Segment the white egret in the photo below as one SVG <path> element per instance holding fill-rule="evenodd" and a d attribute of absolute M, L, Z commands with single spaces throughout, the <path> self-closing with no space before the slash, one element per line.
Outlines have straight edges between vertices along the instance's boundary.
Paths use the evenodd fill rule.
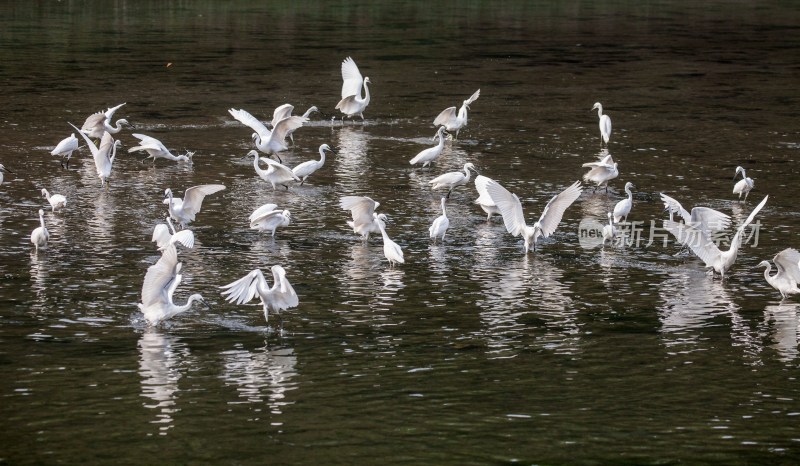
<path fill-rule="evenodd" d="M 380 231 L 378 224 L 378 220 L 386 221 L 386 216 L 383 214 L 376 214 L 375 210 L 381 204 L 366 196 L 345 196 L 340 199 L 340 205 L 343 210 L 350 210 L 353 220 L 347 222 L 354 232 L 360 234 L 367 241 L 370 233 L 376 233 Z"/>
<path fill-rule="evenodd" d="M 421 162 L 423 167 L 427 167 L 431 163 L 435 162 L 442 153 L 444 146 L 444 133 L 446 129 L 444 126 L 440 126 L 437 131 L 433 139 L 439 138 L 439 142 L 436 146 L 425 149 L 417 154 L 415 157 L 410 160 L 410 164 L 414 165 Z"/>
<path fill-rule="evenodd" d="M 91 140 L 87 135 L 79 131 L 79 132 L 86 142 L 93 156 L 98 176 L 101 181 L 101 186 L 107 186 L 108 178 L 110 177 L 112 168 L 116 155 L 117 148 L 121 146 L 121 142 L 118 140 L 115 141 L 109 132 L 103 133 L 100 143 L 99 149 Z M 75 126 L 70 123 L 70 125 L 77 130 Z"/>
<path fill-rule="evenodd" d="M 187 224 L 195 220 L 196 214 L 200 212 L 203 200 L 208 195 L 213 194 L 226 189 L 225 185 L 217 184 L 205 184 L 191 187 L 185 190 L 184 197 L 180 198 L 173 197 L 173 192 L 169 187 L 165 191 L 165 198 L 163 202 L 167 204 L 170 216 L 180 224 L 182 228 L 186 228 Z"/>
<path fill-rule="evenodd" d="M 277 185 L 282 185 L 288 190 L 290 183 L 302 180 L 294 174 L 291 169 L 279 163 L 266 158 L 261 159 L 257 151 L 251 150 L 246 156 L 254 156 L 254 168 L 259 177 L 270 183 L 275 191 Z M 262 169 L 259 163 L 262 159 L 269 165 L 267 170 Z"/>
<path fill-rule="evenodd" d="M 456 106 L 453 106 L 443 110 L 435 119 L 433 123 L 436 126 L 442 125 L 445 126 L 448 132 L 456 131 L 456 139 L 461 128 L 467 125 L 468 119 L 468 112 L 470 104 L 477 100 L 480 95 L 480 88 L 468 99 L 463 101 L 462 105 L 456 114 Z"/>
<path fill-rule="evenodd" d="M 379 217 L 380 218 L 376 218 L 376 222 L 381 233 L 382 234 L 384 254 L 392 267 L 397 263 L 404 263 L 404 256 L 401 247 L 396 243 L 390 239 L 385 229 L 385 223 L 383 219 Z"/>
<path fill-rule="evenodd" d="M 277 153 L 288 149 L 285 139 L 288 134 L 303 125 L 307 118 L 296 116 L 290 116 L 279 121 L 275 124 L 272 130 L 268 129 L 262 122 L 246 111 L 242 109 L 239 110 L 231 108 L 229 112 L 236 120 L 248 126 L 254 130 L 253 139 L 258 149 L 267 154 L 273 154 L 282 162 Z"/>
<path fill-rule="evenodd" d="M 185 305 L 180 306 L 173 303 L 173 294 L 183 278 L 180 272 L 182 264 L 178 262 L 177 252 L 174 244 L 167 246 L 159 260 L 153 265 L 149 267 L 145 276 L 141 296 L 142 302 L 137 305 L 150 325 L 156 325 L 163 321 L 189 310 L 195 301 L 208 306 L 201 294 L 192 294 L 188 299 Z"/>
<path fill-rule="evenodd" d="M 104 112 L 102 111 L 92 114 L 87 118 L 79 131 L 89 137 L 98 139 L 102 137 L 105 132 L 115 134 L 121 131 L 123 124 L 130 126 L 129 122 L 125 119 L 120 119 L 116 121 L 115 126 L 111 126 L 111 120 L 115 112 L 126 104 L 124 103 L 115 107 L 109 108 Z"/>
<path fill-rule="evenodd" d="M 1 164 L 0 165 L 0 184 L 2 184 L 4 179 L 4 172 L 6 172 L 13 173 L 13 172 L 5 167 Z"/>
<path fill-rule="evenodd" d="M 359 114 L 364 122 L 363 112 L 370 102 L 370 96 L 369 89 L 367 84 L 371 82 L 369 77 L 363 78 L 357 66 L 351 57 L 347 57 L 342 63 L 341 68 L 343 83 L 341 95 L 342 99 L 338 103 L 335 108 L 338 109 L 345 115 L 342 120 L 346 117 L 352 117 Z M 363 84 L 365 96 L 361 98 L 361 90 Z"/>
<path fill-rule="evenodd" d="M 524 252 L 526 253 L 530 250 L 535 250 L 535 244 L 539 237 L 547 238 L 555 231 L 561 221 L 564 211 L 580 196 L 582 189 L 578 180 L 560 193 L 552 197 L 545 207 L 538 221 L 532 226 L 526 225 L 521 202 L 518 197 L 507 190 L 494 180 L 490 180 L 487 184 L 486 188 L 489 194 L 501 212 L 507 231 L 516 237 L 522 235 L 524 239 Z"/>
<path fill-rule="evenodd" d="M 193 153 L 187 151 L 186 154 L 176 156 L 171 153 L 162 142 L 155 138 L 143 134 L 133 133 L 132 136 L 140 140 L 139 145 L 129 148 L 127 152 L 144 151 L 149 154 L 147 158 L 152 158 L 154 164 L 157 158 L 162 158 L 173 161 L 180 162 L 192 162 Z"/>
<path fill-rule="evenodd" d="M 43 188 L 41 191 L 42 195 L 47 199 L 51 206 L 53 212 L 55 212 L 57 208 L 63 208 L 66 206 L 67 200 L 63 195 L 59 194 L 55 194 L 51 195 L 47 189 Z"/>
<path fill-rule="evenodd" d="M 793 294 L 800 294 L 800 288 L 797 287 L 800 282 L 800 252 L 792 248 L 787 248 L 777 254 L 773 259 L 777 269 L 777 273 L 770 277 L 771 265 L 768 260 L 761 261 L 756 267 L 767 267 L 764 271 L 764 278 L 772 287 L 779 291 L 784 299 Z"/>
<path fill-rule="evenodd" d="M 444 188 L 448 189 L 447 198 L 449 198 L 452 191 L 456 187 L 464 185 L 470 181 L 470 170 L 477 171 L 472 163 L 466 163 L 464 166 L 464 173 L 458 172 L 449 172 L 441 175 L 428 182 L 432 185 L 431 189 L 436 190 Z"/>
<path fill-rule="evenodd" d="M 153 232 L 151 242 L 155 242 L 159 251 L 163 251 L 170 245 L 177 243 L 179 243 L 188 248 L 193 248 L 195 239 L 193 232 L 187 229 L 177 232 L 174 227 L 169 216 L 166 216 L 166 224 L 160 223 L 155 226 Z"/>
<path fill-rule="evenodd" d="M 627 217 L 632 209 L 633 203 L 631 188 L 636 187 L 630 182 L 626 182 L 624 189 L 628 197 L 618 202 L 615 206 L 613 210 L 614 222 L 618 223 L 624 219 L 625 222 L 627 222 Z"/>
<path fill-rule="evenodd" d="M 601 146 L 603 141 L 608 144 L 611 134 L 612 129 L 612 125 L 611 120 L 609 116 L 603 114 L 603 108 L 601 103 L 596 102 L 590 111 L 597 109 L 598 113 L 599 121 L 599 126 L 601 137 Z"/>
<path fill-rule="evenodd" d="M 581 166 L 586 167 L 591 167 L 591 170 L 583 176 L 584 181 L 588 183 L 595 183 L 596 185 L 595 190 L 605 184 L 606 192 L 608 191 L 608 182 L 619 175 L 618 164 L 614 162 L 610 153 L 596 162 L 585 163 Z"/>
<path fill-rule="evenodd" d="M 671 222 L 675 213 L 679 214 L 686 224 L 692 225 L 700 229 L 708 231 L 712 233 L 726 229 L 730 226 L 731 221 L 730 216 L 716 210 L 706 207 L 693 207 L 690 213 L 684 209 L 678 201 L 660 192 L 661 199 L 665 206 L 665 210 L 669 212 Z"/>
<path fill-rule="evenodd" d="M 449 226 L 449 220 L 446 214 L 446 198 L 442 197 L 441 201 L 442 215 L 438 217 L 434 220 L 432 224 L 429 228 L 429 236 L 433 239 L 435 244 L 437 237 L 441 236 L 441 241 L 444 241 L 445 234 Z"/>
<path fill-rule="evenodd" d="M 603 248 L 607 240 L 611 241 L 613 246 L 613 241 L 617 234 L 616 226 L 615 228 L 614 224 L 613 215 L 611 212 L 608 212 L 607 215 L 609 223 L 603 227 L 602 232 L 603 244 Z"/>
<path fill-rule="evenodd" d="M 56 156 L 60 156 L 61 160 L 60 162 L 63 168 L 64 164 L 63 159 L 66 158 L 66 167 L 68 168 L 70 159 L 73 152 L 78 149 L 79 143 L 73 132 L 69 137 L 65 138 L 59 142 L 56 146 L 50 153 L 51 155 Z"/>
<path fill-rule="evenodd" d="M 733 194 L 738 194 L 741 200 L 743 193 L 745 203 L 749 192 L 754 188 L 754 181 L 750 178 L 746 176 L 745 170 L 742 166 L 737 166 L 734 178 L 735 179 L 741 171 L 742 175 L 742 179 L 738 181 L 735 185 L 733 189 Z"/>
<path fill-rule="evenodd" d="M 284 227 L 289 225 L 291 221 L 291 214 L 289 210 L 276 210 L 278 205 L 269 203 L 261 206 L 252 213 L 249 218 L 251 229 L 255 229 L 261 231 L 271 231 L 271 235 L 275 237 L 275 232 L 278 227 Z"/>
<path fill-rule="evenodd" d="M 491 179 L 482 175 L 478 175 L 475 179 L 475 186 L 480 196 L 473 202 L 480 206 L 487 214 L 487 221 L 491 220 L 491 215 L 495 214 L 500 215 L 501 213 L 494 202 L 486 189 L 487 184 L 492 181 Z"/>
<path fill-rule="evenodd" d="M 687 246 L 704 262 L 706 267 L 711 268 L 724 278 L 725 273 L 735 262 L 742 239 L 743 231 L 752 221 L 768 200 L 768 195 L 758 204 L 744 222 L 740 225 L 731 241 L 731 245 L 728 251 L 721 251 L 714 242 L 709 231 L 690 225 L 684 225 L 670 220 L 664 221 L 664 228 L 678 238 L 684 238 L 683 243 Z"/>
<path fill-rule="evenodd" d="M 325 151 L 329 151 L 333 154 L 337 153 L 332 150 L 328 144 L 323 144 L 319 146 L 320 160 L 310 160 L 299 164 L 292 169 L 293 174 L 297 177 L 301 179 L 300 185 L 302 185 L 306 179 L 324 165 L 326 158 Z"/>
<path fill-rule="evenodd" d="M 318 108 L 315 106 L 311 106 L 306 110 L 302 116 L 304 118 L 309 118 L 312 113 L 319 112 Z"/>
<path fill-rule="evenodd" d="M 299 304 L 298 296 L 286 276 L 285 270 L 279 265 L 275 265 L 271 268 L 273 275 L 273 284 L 271 288 L 260 269 L 254 269 L 242 278 L 220 288 L 226 290 L 221 293 L 227 301 L 243 304 L 252 300 L 257 294 L 262 301 L 264 316 L 267 323 L 270 310 L 278 313 L 279 317 L 282 310 L 295 307 Z"/>
<path fill-rule="evenodd" d="M 294 109 L 292 105 L 287 103 L 276 108 L 273 114 L 273 118 L 270 127 L 274 129 L 281 120 L 291 117 L 291 114 Z M 307 111 L 301 116 L 307 121 L 309 120 L 309 116 L 314 112 L 318 112 L 317 106 L 313 106 L 305 110 Z M 298 128 L 289 128 L 286 133 L 294 145 L 293 136 L 293 132 Z"/>
<path fill-rule="evenodd" d="M 31 234 L 30 239 L 31 243 L 35 246 L 36 253 L 40 247 L 45 247 L 49 239 L 49 233 L 45 225 L 44 216 L 44 212 L 41 208 L 39 211 L 40 226 L 34 229 Z"/>

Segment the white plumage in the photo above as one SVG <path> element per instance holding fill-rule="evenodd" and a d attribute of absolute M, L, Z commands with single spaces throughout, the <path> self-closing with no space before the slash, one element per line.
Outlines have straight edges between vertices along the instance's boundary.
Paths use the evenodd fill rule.
<path fill-rule="evenodd" d="M 624 221 L 627 221 L 627 217 L 632 209 L 633 201 L 631 189 L 634 186 L 632 182 L 626 182 L 624 189 L 627 194 L 627 198 L 620 201 L 616 204 L 613 210 L 614 222 L 618 223 L 624 219 Z"/>
<path fill-rule="evenodd" d="M 429 234 L 430 238 L 434 240 L 434 244 L 437 238 L 441 235 L 441 241 L 444 241 L 445 234 L 449 226 L 449 220 L 446 214 L 446 199 L 444 196 L 441 200 L 442 215 L 438 217 L 434 220 L 432 224 L 429 228 Z"/>
<path fill-rule="evenodd" d="M 79 131 L 81 134 L 85 134 L 91 138 L 101 138 L 105 132 L 115 134 L 122 130 L 122 125 L 130 125 L 126 119 L 120 119 L 116 121 L 115 126 L 111 126 L 111 120 L 115 112 L 126 104 L 124 103 L 115 107 L 109 108 L 105 111 L 96 112 L 87 118 Z"/>
<path fill-rule="evenodd" d="M 404 255 L 400 246 L 390 239 L 385 229 L 385 223 L 383 219 L 379 217 L 380 218 L 376 218 L 376 222 L 381 233 L 382 234 L 384 254 L 392 267 L 397 263 L 404 263 Z"/>
<path fill-rule="evenodd" d="M 611 120 L 609 116 L 603 114 L 603 108 L 601 103 L 596 102 L 592 108 L 592 110 L 597 109 L 598 113 L 599 121 L 599 126 L 601 138 L 601 146 L 603 141 L 608 144 L 610 138 L 612 129 L 612 125 Z"/>
<path fill-rule="evenodd" d="M 37 253 L 39 248 L 46 246 L 49 239 L 49 233 L 45 225 L 44 216 L 44 212 L 41 208 L 38 212 L 40 221 L 40 226 L 34 229 L 31 234 L 30 241 L 35 247 Z"/>
<path fill-rule="evenodd" d="M 179 306 L 173 302 L 173 294 L 183 278 L 180 272 L 182 264 L 178 262 L 178 256 L 174 245 L 169 245 L 164 251 L 160 259 L 153 265 L 149 267 L 145 276 L 141 296 L 141 302 L 138 306 L 147 321 L 152 325 L 156 325 L 165 320 L 190 309 L 193 303 L 197 301 L 208 306 L 201 294 L 192 294 L 185 305 Z"/>
<path fill-rule="evenodd" d="M 67 203 L 66 197 L 60 194 L 50 194 L 47 189 L 43 188 L 41 191 L 42 195 L 46 198 L 51 206 L 53 212 L 55 212 L 57 208 L 64 208 Z"/>
<path fill-rule="evenodd" d="M 341 67 L 341 71 L 343 82 L 341 95 L 341 99 L 338 103 L 335 108 L 339 110 L 348 118 L 358 114 L 364 120 L 363 112 L 369 104 L 370 100 L 370 92 L 367 84 L 370 83 L 369 77 L 363 78 L 357 66 L 351 57 L 347 57 L 342 63 Z M 361 91 L 362 85 L 364 90 L 364 97 L 361 96 Z"/>
<path fill-rule="evenodd" d="M 468 99 L 463 101 L 460 109 L 456 113 L 456 106 L 450 107 L 442 111 L 435 119 L 433 123 L 436 126 L 442 125 L 445 126 L 447 131 L 450 132 L 455 131 L 457 140 L 460 129 L 467 125 L 468 121 L 468 111 L 470 108 L 470 104 L 477 100 L 480 95 L 480 88 Z"/>
<path fill-rule="evenodd" d="M 475 179 L 475 185 L 479 195 L 478 199 L 473 202 L 480 206 L 487 214 L 487 220 L 488 222 L 493 214 L 501 215 L 500 210 L 499 210 L 486 189 L 487 183 L 494 181 L 489 178 L 479 174 Z"/>
<path fill-rule="evenodd" d="M 132 136 L 140 140 L 138 145 L 128 149 L 128 152 L 143 151 L 149 153 L 148 158 L 152 157 L 154 164 L 156 159 L 161 158 L 173 161 L 191 162 L 193 153 L 189 152 L 185 154 L 176 156 L 169 151 L 161 141 L 153 137 L 137 133 L 133 133 Z"/>
<path fill-rule="evenodd" d="M 364 240 L 368 240 L 370 233 L 376 233 L 380 231 L 378 220 L 386 221 L 386 216 L 383 214 L 376 214 L 375 210 L 381 204 L 366 196 L 345 196 L 340 199 L 340 207 L 344 210 L 350 210 L 353 220 L 347 222 L 354 232 L 361 235 Z"/>
<path fill-rule="evenodd" d="M 741 171 L 742 175 L 742 179 L 737 182 L 734 186 L 733 190 L 733 194 L 738 194 L 740 200 L 744 194 L 744 201 L 746 201 L 747 197 L 754 186 L 754 181 L 750 178 L 746 176 L 746 173 L 744 168 L 740 166 L 737 166 L 734 178 L 735 179 Z"/>
<path fill-rule="evenodd" d="M 448 189 L 447 198 L 449 198 L 450 194 L 454 188 L 464 185 L 470 181 L 470 170 L 475 170 L 473 163 L 466 163 L 463 168 L 464 172 L 449 172 L 441 175 L 428 182 L 432 185 L 431 190 Z"/>
<path fill-rule="evenodd" d="M 179 243 L 188 248 L 193 248 L 195 239 L 193 232 L 187 229 L 177 232 L 174 227 L 169 216 L 166 216 L 166 224 L 160 223 L 155 226 L 153 232 L 151 242 L 155 242 L 159 250 L 163 251 L 170 245 L 177 243 Z"/>
<path fill-rule="evenodd" d="M 68 168 L 70 157 L 74 151 L 78 149 L 79 143 L 73 132 L 69 137 L 65 138 L 59 142 L 56 146 L 50 153 L 51 155 L 56 156 L 60 156 L 62 167 L 64 164 L 62 159 L 66 158 L 66 164 Z"/>
<path fill-rule="evenodd" d="M 308 119 L 300 116 L 290 116 L 277 122 L 271 130 L 254 116 L 242 109 L 236 109 L 230 108 L 229 112 L 236 120 L 248 126 L 254 130 L 253 139 L 258 149 L 267 154 L 275 154 L 280 159 L 277 152 L 286 151 L 288 147 L 285 140 L 289 133 L 302 126 Z"/>
<path fill-rule="evenodd" d="M 323 144 L 319 146 L 320 160 L 310 160 L 299 164 L 292 169 L 293 174 L 301 180 L 300 184 L 301 186 L 309 176 L 318 170 L 324 165 L 326 158 L 325 151 L 329 151 L 335 154 L 328 144 Z"/>
<path fill-rule="evenodd" d="M 255 210 L 249 217 L 250 225 L 251 229 L 255 229 L 261 231 L 270 231 L 272 236 L 275 237 L 275 232 L 278 227 L 284 227 L 289 225 L 291 221 L 291 214 L 289 210 L 276 210 L 278 205 L 269 203 Z"/>
<path fill-rule="evenodd" d="M 208 184 L 191 187 L 186 190 L 183 198 L 179 198 L 173 197 L 173 191 L 169 188 L 166 189 L 164 203 L 167 204 L 170 216 L 180 224 L 183 229 L 187 224 L 195 220 L 196 214 L 200 212 L 203 200 L 206 196 L 226 189 L 225 185 L 217 184 Z"/>
<path fill-rule="evenodd" d="M 115 141 L 109 132 L 104 132 L 100 141 L 100 147 L 98 148 L 87 135 L 79 131 L 86 143 L 92 153 L 96 168 L 96 170 L 102 186 L 106 186 L 108 182 L 116 155 L 117 148 L 121 146 L 121 142 L 118 140 Z M 70 125 L 77 130 L 75 126 L 70 123 Z"/>
<path fill-rule="evenodd" d="M 439 138 L 439 143 L 435 146 L 424 150 L 418 153 L 415 157 L 410 160 L 410 164 L 414 165 L 418 163 L 422 163 L 424 168 L 438 159 L 442 152 L 444 147 L 444 136 L 445 126 L 440 126 L 433 139 Z"/>
<path fill-rule="evenodd" d="M 771 268 L 769 261 L 765 260 L 759 263 L 757 267 L 767 267 L 764 271 L 764 277 L 769 284 L 778 291 L 784 299 L 791 295 L 800 294 L 800 289 L 797 284 L 800 283 L 800 252 L 792 248 L 787 248 L 780 252 L 772 259 L 778 271 L 774 276 L 770 276 Z"/>
<path fill-rule="evenodd" d="M 581 166 L 590 168 L 592 169 L 583 176 L 584 181 L 588 183 L 596 183 L 596 188 L 605 185 L 607 192 L 608 188 L 608 182 L 619 175 L 618 166 L 614 161 L 610 153 L 595 162 L 586 163 Z"/>
<path fill-rule="evenodd" d="M 299 177 L 295 175 L 291 169 L 280 163 L 267 158 L 261 158 L 256 150 L 251 150 L 246 156 L 254 156 L 254 168 L 259 177 L 270 183 L 275 191 L 277 185 L 281 185 L 288 189 L 290 183 L 301 181 Z M 267 171 L 261 168 L 259 163 L 262 160 L 268 163 Z"/>
<path fill-rule="evenodd" d="M 298 296 L 288 280 L 284 269 L 279 265 L 275 265 L 271 268 L 273 275 L 273 286 L 270 287 L 260 269 L 255 269 L 240 279 L 221 287 L 225 290 L 221 294 L 230 302 L 241 304 L 249 302 L 258 294 L 262 302 L 265 319 L 268 323 L 269 311 L 277 312 L 280 317 L 280 311 L 298 306 L 299 302 Z"/>

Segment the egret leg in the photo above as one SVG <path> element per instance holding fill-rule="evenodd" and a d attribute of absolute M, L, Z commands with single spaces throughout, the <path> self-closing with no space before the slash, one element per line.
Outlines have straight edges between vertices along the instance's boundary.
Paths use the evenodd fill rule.
<path fill-rule="evenodd" d="M 306 178 L 304 177 L 301 181 L 300 186 L 302 186 Z"/>

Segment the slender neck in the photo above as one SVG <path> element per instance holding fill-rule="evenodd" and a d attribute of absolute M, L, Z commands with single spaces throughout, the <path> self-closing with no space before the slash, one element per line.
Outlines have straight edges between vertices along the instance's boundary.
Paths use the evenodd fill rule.
<path fill-rule="evenodd" d="M 107 122 L 107 125 L 106 130 L 111 133 L 115 134 L 121 131 L 122 127 L 121 126 L 121 121 L 119 120 L 116 121 L 115 126 L 111 126 L 110 118 Z"/>
<path fill-rule="evenodd" d="M 468 118 L 467 107 L 466 103 L 464 103 L 460 108 L 458 114 L 458 118 L 462 120 L 463 120 L 465 124 Z"/>
<path fill-rule="evenodd" d="M 259 155 L 257 153 L 255 154 L 254 155 L 254 165 L 255 171 L 259 174 L 265 173 L 264 172 L 264 170 L 260 167 L 259 163 L 259 159 L 260 159 Z"/>
<path fill-rule="evenodd" d="M 602 112 L 603 110 L 601 105 L 597 107 L 598 117 L 602 117 L 603 113 Z"/>
<path fill-rule="evenodd" d="M 764 272 L 764 277 L 766 280 L 766 281 L 771 283 L 773 277 L 770 276 L 771 268 L 771 264 L 767 263 Z"/>
<path fill-rule="evenodd" d="M 182 306 L 176 306 L 175 310 L 175 314 L 181 313 L 186 311 L 190 309 L 194 301 L 197 301 L 202 300 L 202 296 L 198 294 L 192 294 L 188 299 L 186 304 Z"/>
<path fill-rule="evenodd" d="M 364 81 L 364 85 L 365 95 L 364 99 L 363 99 L 365 103 L 369 103 L 370 97 L 370 95 L 368 87 L 368 82 L 366 81 Z"/>
<path fill-rule="evenodd" d="M 469 182 L 471 174 L 469 168 L 465 167 L 464 169 L 466 180 L 466 182 Z"/>
<path fill-rule="evenodd" d="M 320 159 L 320 163 L 324 163 L 326 159 L 325 150 L 321 148 L 319 149 Z"/>
<path fill-rule="evenodd" d="M 446 200 L 444 199 L 442 199 L 441 203 L 443 215 L 446 216 Z"/>
<path fill-rule="evenodd" d="M 40 213 L 40 223 L 42 228 L 44 229 L 45 227 L 45 223 L 43 213 Z"/>
<path fill-rule="evenodd" d="M 632 200 L 632 192 L 631 192 L 629 187 L 627 186 L 625 187 L 625 191 L 628 195 L 628 198 Z"/>

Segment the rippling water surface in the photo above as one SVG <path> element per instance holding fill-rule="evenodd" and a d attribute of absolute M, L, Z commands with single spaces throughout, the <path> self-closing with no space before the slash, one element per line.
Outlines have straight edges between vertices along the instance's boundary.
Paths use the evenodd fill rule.
<path fill-rule="evenodd" d="M 800 14 L 793 3 L 690 2 L 450 3 L 401 7 L 393 4 L 306 2 L 127 2 L 67 1 L 0 5 L 0 73 L 3 90 L 1 162 L 11 170 L 0 187 L 0 417 L 3 429 L 0 463 L 185 463 L 296 464 L 679 463 L 770 464 L 795 462 L 800 455 L 798 368 L 798 305 L 769 288 L 755 264 L 787 247 L 800 247 L 798 197 Z M 593 102 L 601 101 L 615 124 L 609 149 L 621 168 L 608 193 L 587 187 L 554 236 L 526 255 L 496 217 L 487 221 L 472 184 L 454 191 L 447 206 L 451 224 L 444 243 L 431 244 L 426 229 L 440 212 L 440 194 L 430 192 L 428 180 L 470 162 L 517 194 L 531 223 L 550 197 L 583 175 L 581 165 L 602 154 Z M 200 291 L 210 303 L 152 329 L 137 310 L 144 273 L 160 257 L 149 236 L 166 214 L 163 191 L 220 182 L 228 189 L 207 198 L 194 224 L 197 248 L 180 252 L 184 276 L 176 301 Z M 757 244 L 746 245 L 725 283 L 707 274 L 697 258 L 657 236 L 664 214 L 657 193 L 666 192 L 688 206 L 709 205 L 741 222 L 767 193 Z M 321 109 L 282 157 L 289 166 L 316 157 L 320 143 L 338 149 L 305 185 L 275 191 L 253 171 L 249 130 L 231 119 L 227 108 L 243 108 L 266 121 L 286 101 L 300 113 L 313 104 Z M 126 151 L 137 142 L 126 128 L 108 191 L 101 188 L 88 149 L 78 151 L 67 171 L 47 152 L 92 112 L 127 101 L 117 114 L 178 152 L 195 151 L 193 165 L 143 161 L 145 155 Z M 256 268 L 266 269 L 281 263 L 299 295 L 300 306 L 283 313 L 283 332 L 267 327 L 259 305 L 226 304 L 217 289 Z M 369 195 L 389 217 L 388 233 L 405 250 L 406 264 L 391 269 L 376 236 L 364 243 L 349 230 L 337 200 L 343 195 Z M 604 223 L 628 180 L 636 183 L 631 221 L 640 222 L 642 241 L 628 246 L 580 247 L 578 224 L 586 218 Z M 432 142 L 434 116 L 480 89 L 467 126 L 431 168 L 411 167 L 407 161 Z M 339 63 L 350 54 L 373 85 L 365 123 L 330 123 L 341 87 Z M 44 214 L 52 239 L 37 255 L 29 244 L 44 188 L 68 196 L 67 209 Z M 293 221 L 273 237 L 248 229 L 247 215 L 268 201 L 290 210 Z M 746 205 L 731 195 L 735 166 L 743 165 L 757 185 Z"/>

